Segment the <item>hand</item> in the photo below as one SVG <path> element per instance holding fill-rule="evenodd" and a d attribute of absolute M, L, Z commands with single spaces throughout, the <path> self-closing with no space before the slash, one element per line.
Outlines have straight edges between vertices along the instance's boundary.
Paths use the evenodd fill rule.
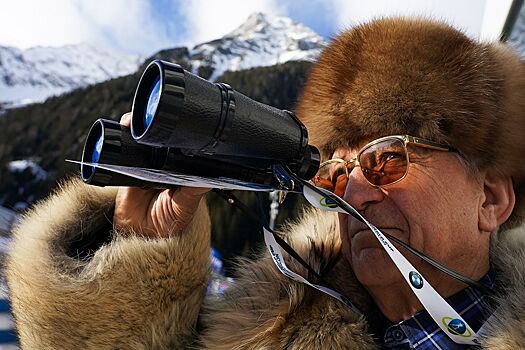
<path fill-rule="evenodd" d="M 126 232 L 140 236 L 153 238 L 164 237 L 180 234 L 186 227 L 190 223 L 202 197 L 209 189 L 204 188 L 186 187 L 180 187 L 174 190 L 172 189 L 161 190 L 155 189 L 144 189 L 136 187 L 121 187 L 118 191 L 115 204 L 114 223 L 117 228 Z M 131 122 L 131 113 L 127 113 L 121 117 L 120 124 L 129 127 Z"/>

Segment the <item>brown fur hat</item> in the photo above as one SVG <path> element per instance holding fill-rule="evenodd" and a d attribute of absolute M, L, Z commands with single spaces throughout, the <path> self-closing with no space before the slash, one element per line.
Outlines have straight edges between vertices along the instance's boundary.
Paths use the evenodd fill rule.
<path fill-rule="evenodd" d="M 525 216 L 525 159 L 525 65 L 512 50 L 500 43 L 480 43 L 473 41 L 457 30 L 445 24 L 422 19 L 391 18 L 373 21 L 342 33 L 325 49 L 311 73 L 298 105 L 297 114 L 308 128 L 310 143 L 320 148 L 324 160 L 338 147 L 355 147 L 364 140 L 395 134 L 407 134 L 453 145 L 478 167 L 494 166 L 504 173 L 512 175 L 517 196 L 517 203 L 513 216 L 514 223 Z"/>

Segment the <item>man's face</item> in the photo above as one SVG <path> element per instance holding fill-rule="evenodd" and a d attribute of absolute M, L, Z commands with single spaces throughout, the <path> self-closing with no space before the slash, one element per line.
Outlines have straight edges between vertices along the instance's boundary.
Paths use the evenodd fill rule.
<path fill-rule="evenodd" d="M 480 264 L 486 264 L 490 233 L 482 232 L 478 229 L 479 210 L 485 199 L 483 186 L 458 158 L 455 153 L 425 150 L 409 146 L 410 165 L 406 178 L 397 183 L 380 188 L 375 188 L 368 184 L 359 168 L 355 168 L 350 175 L 344 198 L 350 204 L 382 231 L 394 236 L 445 265 L 465 275 L 478 279 L 482 276 L 471 276 L 480 270 Z M 382 287 L 403 283 L 402 276 L 370 230 L 365 225 L 348 215 L 340 214 L 341 232 L 344 255 L 350 262 L 358 278 L 365 287 Z M 397 247 L 423 275 L 427 280 L 439 290 L 439 285 L 450 283 L 451 278 L 438 271 L 397 245 Z M 333 158 L 353 159 L 359 149 L 339 149 L 334 153 Z M 447 288 L 440 288 L 446 293 Z"/>

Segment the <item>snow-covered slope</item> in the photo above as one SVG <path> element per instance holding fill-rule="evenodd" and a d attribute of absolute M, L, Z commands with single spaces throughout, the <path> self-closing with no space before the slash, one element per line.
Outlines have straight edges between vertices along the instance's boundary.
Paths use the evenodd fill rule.
<path fill-rule="evenodd" d="M 287 17 L 258 13 L 254 13 L 239 27 L 222 38 L 195 46 L 190 52 L 190 57 L 194 73 L 208 72 L 207 79 L 214 80 L 227 70 L 235 71 L 260 66 L 268 66 L 293 60 L 314 60 L 318 55 L 325 44 L 323 38 L 307 27 L 293 21 Z"/>
<path fill-rule="evenodd" d="M 22 104 L 43 101 L 48 97 L 78 88 L 135 72 L 141 62 L 140 57 L 118 54 L 86 44 L 79 44 L 60 47 L 36 47 L 24 50 L 11 47 L 0 46 L 0 103 L 10 107 Z"/>

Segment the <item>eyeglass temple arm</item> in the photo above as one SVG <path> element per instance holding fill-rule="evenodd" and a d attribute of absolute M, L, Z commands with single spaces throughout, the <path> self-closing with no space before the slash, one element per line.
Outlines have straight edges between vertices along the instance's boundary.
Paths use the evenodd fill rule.
<path fill-rule="evenodd" d="M 417 145 L 417 146 L 426 148 L 436 150 L 444 151 L 459 152 L 457 149 L 451 146 L 437 143 L 430 141 L 407 135 L 404 137 L 406 137 L 407 143 L 411 143 Z"/>

